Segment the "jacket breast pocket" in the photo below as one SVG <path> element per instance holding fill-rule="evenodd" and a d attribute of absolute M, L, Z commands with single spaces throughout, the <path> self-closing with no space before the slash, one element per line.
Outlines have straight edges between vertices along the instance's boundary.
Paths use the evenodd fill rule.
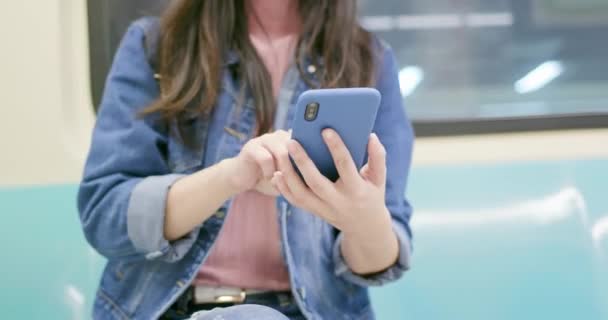
<path fill-rule="evenodd" d="M 208 122 L 200 117 L 191 117 L 171 121 L 169 129 L 168 146 L 168 164 L 170 169 L 173 173 L 188 174 L 196 172 L 204 167 L 204 159 L 207 136 Z"/>

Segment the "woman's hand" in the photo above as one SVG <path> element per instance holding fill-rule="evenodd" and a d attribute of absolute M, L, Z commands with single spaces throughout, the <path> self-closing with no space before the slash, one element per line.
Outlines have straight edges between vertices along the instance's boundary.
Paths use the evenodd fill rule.
<path fill-rule="evenodd" d="M 376 135 L 372 133 L 368 145 L 368 162 L 359 172 L 344 143 L 335 131 L 326 128 L 323 133 L 323 137 L 331 153 L 340 178 L 334 184 L 321 174 L 298 142 L 291 140 L 288 144 L 288 150 L 306 183 L 302 181 L 290 163 L 288 156 L 275 155 L 280 171 L 275 174 L 272 181 L 275 186 L 291 204 L 304 209 L 320 217 L 341 231 L 345 238 L 342 247 L 342 252 L 349 265 L 355 272 L 362 273 L 377 272 L 392 265 L 398 257 L 398 243 L 392 228 L 391 216 L 385 204 L 386 164 L 386 151 Z"/>
<path fill-rule="evenodd" d="M 287 156 L 279 162 L 280 172 L 276 173 L 272 182 L 291 204 L 316 214 L 340 230 L 347 233 L 359 233 L 368 230 L 370 226 L 378 224 L 381 219 L 391 219 L 385 206 L 385 191 L 386 175 L 385 152 L 384 148 L 374 133 L 370 138 L 368 146 L 369 161 L 359 173 L 349 152 L 339 136 L 334 130 L 326 129 L 323 133 L 324 139 L 331 153 L 340 178 L 334 184 L 321 174 L 298 142 L 291 140 L 288 145 L 288 151 L 301 173 L 306 184 L 300 178 L 291 165 Z"/>
<path fill-rule="evenodd" d="M 287 144 L 291 135 L 285 131 L 278 131 L 251 140 L 245 144 L 238 156 L 224 160 L 217 164 L 180 179 L 170 188 L 165 211 L 164 237 L 170 241 L 180 239 L 210 217 L 228 199 L 239 193 L 253 189 L 269 195 L 278 195 L 277 191 L 268 182 L 278 168 L 273 155 L 287 155 Z M 206 196 L 200 197 L 201 192 L 205 192 Z"/>
<path fill-rule="evenodd" d="M 286 131 L 280 130 L 266 134 L 248 141 L 244 146 L 238 156 L 232 159 L 232 183 L 236 189 L 242 192 L 253 189 L 265 194 L 276 196 L 280 193 L 271 185 L 270 180 L 278 169 L 278 165 L 274 156 L 287 155 L 287 144 L 290 139 L 290 134 Z"/>
<path fill-rule="evenodd" d="M 264 179 L 258 182 L 258 183 L 253 189 L 258 192 L 265 195 L 269 196 L 276 197 L 280 195 L 280 192 L 275 188 L 271 182 L 271 179 L 265 178 Z"/>

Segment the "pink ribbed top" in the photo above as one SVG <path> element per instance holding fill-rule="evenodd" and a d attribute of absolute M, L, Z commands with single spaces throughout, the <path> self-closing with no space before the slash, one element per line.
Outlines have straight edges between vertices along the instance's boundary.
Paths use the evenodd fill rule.
<path fill-rule="evenodd" d="M 221 286 L 240 288 L 279 291 L 288 290 L 290 286 L 288 272 L 281 254 L 279 228 L 274 197 L 264 195 L 255 191 L 249 191 L 236 196 L 231 207 L 222 230 L 209 256 L 199 272 L 195 281 L 195 285 Z"/>

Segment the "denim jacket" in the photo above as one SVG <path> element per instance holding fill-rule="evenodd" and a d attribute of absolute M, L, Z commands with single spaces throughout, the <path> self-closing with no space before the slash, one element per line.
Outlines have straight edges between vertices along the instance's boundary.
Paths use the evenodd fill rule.
<path fill-rule="evenodd" d="M 224 159 L 236 156 L 245 142 L 253 136 L 256 124 L 254 107 L 250 98 L 245 100 L 245 106 L 238 106 L 237 81 L 229 70 L 239 59 L 232 56 L 224 60 L 223 87 L 214 110 L 207 120 L 197 117 L 181 119 L 188 133 L 201 142 L 199 148 L 186 147 L 176 129 L 175 123 L 164 124 L 153 117 L 140 117 L 139 112 L 159 96 L 159 88 L 146 52 L 145 37 L 150 28 L 158 28 L 158 18 L 143 18 L 133 23 L 122 40 L 107 80 L 78 197 L 79 214 L 86 239 L 107 261 L 94 303 L 93 318 L 98 319 L 157 319 L 187 289 L 211 250 L 229 210 L 230 201 L 226 202 L 213 216 L 178 241 L 167 241 L 163 236 L 165 206 L 168 190 L 181 177 L 213 165 Z M 282 197 L 277 198 L 277 205 L 283 256 L 289 271 L 293 294 L 304 315 L 309 319 L 374 319 L 367 288 L 396 280 L 409 268 L 411 248 L 409 222 L 412 210 L 404 195 L 410 164 L 413 140 L 413 132 L 402 105 L 395 58 L 389 47 L 378 41 L 379 67 L 376 88 L 382 93 L 382 100 L 374 129 L 387 150 L 387 169 L 386 204 L 392 216 L 394 229 L 400 244 L 399 258 L 395 265 L 381 273 L 364 277 L 354 274 L 348 267 L 340 253 L 341 235 L 330 225 L 312 214 L 292 206 Z M 290 127 L 296 97 L 309 88 L 299 75 L 288 100 L 285 127 Z M 308 62 L 303 69 L 310 70 L 312 63 Z"/>

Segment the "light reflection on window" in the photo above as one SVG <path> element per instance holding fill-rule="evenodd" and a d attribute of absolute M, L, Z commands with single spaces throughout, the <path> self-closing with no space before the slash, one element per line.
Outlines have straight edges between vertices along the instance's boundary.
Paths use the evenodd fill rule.
<path fill-rule="evenodd" d="M 363 25 L 389 42 L 395 51 L 401 64 L 400 74 L 401 90 L 413 120 L 470 119 L 601 113 L 608 113 L 608 60 L 608 0 L 563 1 L 559 0 L 428 1 L 396 0 L 374 1 L 361 1 Z"/>

